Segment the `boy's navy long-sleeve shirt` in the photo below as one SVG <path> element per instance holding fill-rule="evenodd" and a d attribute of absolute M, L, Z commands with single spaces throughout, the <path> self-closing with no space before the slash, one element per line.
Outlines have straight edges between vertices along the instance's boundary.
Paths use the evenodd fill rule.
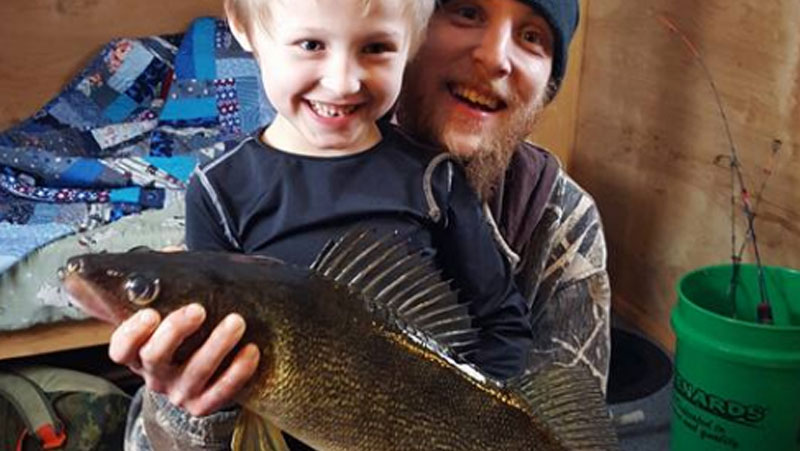
<path fill-rule="evenodd" d="M 468 303 L 481 339 L 478 349 L 468 357 L 487 374 L 502 379 L 514 376 L 524 370 L 532 337 L 527 304 L 515 286 L 511 269 L 495 243 L 491 227 L 482 213 L 482 207 L 460 168 L 452 163 L 438 164 L 437 152 L 416 143 L 391 126 L 382 125 L 383 140 L 371 149 L 345 157 L 319 158 L 288 153 L 267 146 L 255 135 L 244 139 L 231 150 L 197 170 L 191 179 L 186 198 L 186 240 L 189 250 L 213 250 L 268 255 L 305 267 L 314 260 L 327 242 L 354 227 L 366 227 L 399 233 L 420 248 L 432 250 L 445 275 L 452 278 L 462 300 Z"/>

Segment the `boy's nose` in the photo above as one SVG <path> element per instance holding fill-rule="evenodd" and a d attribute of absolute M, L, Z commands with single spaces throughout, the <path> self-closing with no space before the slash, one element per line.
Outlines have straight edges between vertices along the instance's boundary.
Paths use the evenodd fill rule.
<path fill-rule="evenodd" d="M 361 88 L 361 71 L 357 64 L 353 63 L 346 58 L 337 58 L 330 61 L 320 82 L 323 87 L 340 96 L 351 95 L 359 92 Z"/>

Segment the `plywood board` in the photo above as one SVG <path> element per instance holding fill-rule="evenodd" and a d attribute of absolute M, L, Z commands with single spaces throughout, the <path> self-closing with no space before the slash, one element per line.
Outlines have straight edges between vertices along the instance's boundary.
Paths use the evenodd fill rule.
<path fill-rule="evenodd" d="M 586 31 L 588 20 L 585 14 L 588 4 L 588 0 L 581 0 L 580 3 L 583 14 L 571 45 L 567 70 L 563 84 L 554 100 L 546 107 L 540 120 L 529 139 L 533 142 L 548 149 L 558 156 L 565 168 L 570 168 L 570 156 L 575 146 L 579 95 L 581 80 L 582 65 Z"/>
<path fill-rule="evenodd" d="M 800 268 L 800 107 L 797 100 L 800 75 L 800 5 L 797 1 L 725 0 L 649 0 L 643 1 L 603 0 L 590 3 L 579 106 L 577 144 L 571 159 L 574 176 L 598 199 L 608 238 L 615 310 L 671 347 L 674 337 L 669 326 L 669 314 L 676 298 L 674 285 L 683 273 L 698 266 L 731 261 L 730 153 L 722 120 L 701 67 L 677 36 L 660 24 L 659 16 L 666 15 L 685 32 L 701 54 L 718 87 L 750 191 L 756 192 L 767 177 L 766 170 L 774 166 L 758 210 L 756 229 L 763 260 L 769 264 Z M 744 235 L 743 220 L 735 222 L 739 241 Z M 782 142 L 774 156 L 772 148 L 775 141 Z"/>
<path fill-rule="evenodd" d="M 183 32 L 193 18 L 206 15 L 217 16 L 222 14 L 222 0 L 163 1 L 155 0 L 1 0 L 0 7 L 2 22 L 0 29 L 0 130 L 29 116 L 51 99 L 85 64 L 109 40 L 119 37 L 136 37 L 154 34 Z"/>
<path fill-rule="evenodd" d="M 40 325 L 24 330 L 0 332 L 0 360 L 48 353 L 108 343 L 113 329 L 111 325 L 94 320 L 87 320 L 83 321 L 69 321 L 56 324 Z"/>

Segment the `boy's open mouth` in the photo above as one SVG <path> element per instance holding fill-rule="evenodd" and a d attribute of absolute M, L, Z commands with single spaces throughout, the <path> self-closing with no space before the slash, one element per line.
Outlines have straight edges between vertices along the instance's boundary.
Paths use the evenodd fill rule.
<path fill-rule="evenodd" d="M 486 112 L 496 112 L 506 107 L 505 102 L 501 99 L 492 94 L 463 85 L 451 82 L 447 84 L 450 94 L 460 101 L 466 103 L 471 107 Z"/>
<path fill-rule="evenodd" d="M 331 118 L 341 117 L 349 115 L 356 111 L 361 106 L 360 104 L 352 105 L 338 105 L 322 102 L 310 100 L 306 100 L 311 109 L 317 114 L 322 117 Z"/>

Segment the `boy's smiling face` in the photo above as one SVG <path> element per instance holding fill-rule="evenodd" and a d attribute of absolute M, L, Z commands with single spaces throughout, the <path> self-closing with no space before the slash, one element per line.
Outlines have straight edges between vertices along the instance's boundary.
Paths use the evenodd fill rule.
<path fill-rule="evenodd" d="M 374 122 L 391 108 L 400 91 L 403 70 L 408 58 L 411 33 L 411 20 L 402 8 L 403 0 L 372 0 L 366 11 L 362 0 L 293 0 L 273 2 L 270 6 L 269 22 L 266 26 L 254 24 L 248 37 L 235 23 L 232 30 L 245 49 L 252 50 L 258 59 L 266 93 L 279 115 L 265 133 L 266 140 L 275 147 L 291 152 L 318 155 L 345 154 L 367 149 L 378 142 L 381 136 Z"/>

